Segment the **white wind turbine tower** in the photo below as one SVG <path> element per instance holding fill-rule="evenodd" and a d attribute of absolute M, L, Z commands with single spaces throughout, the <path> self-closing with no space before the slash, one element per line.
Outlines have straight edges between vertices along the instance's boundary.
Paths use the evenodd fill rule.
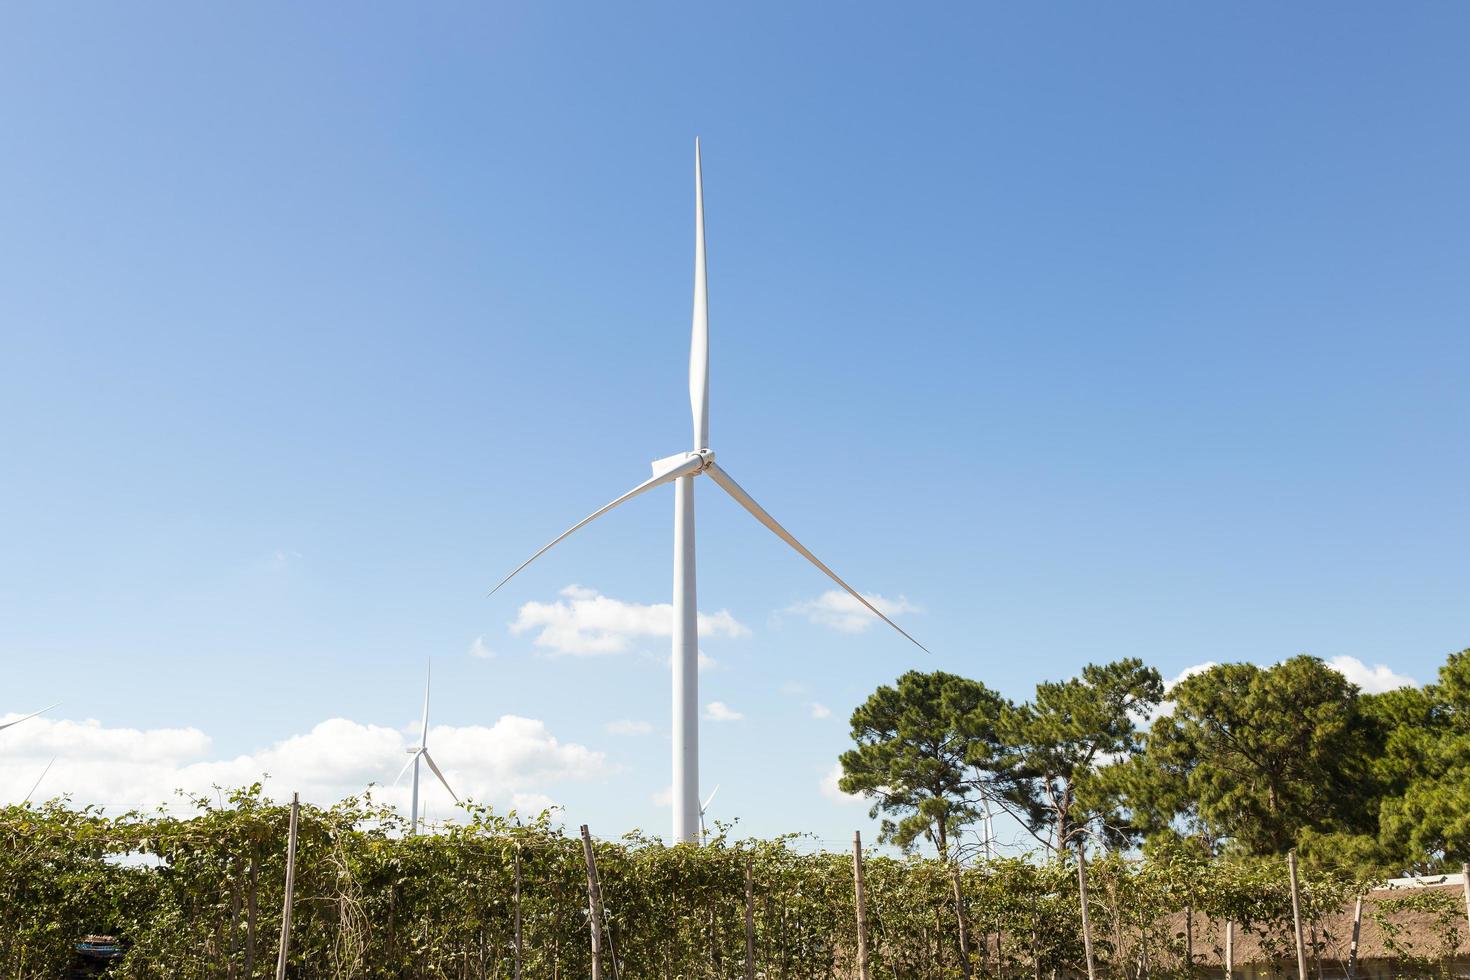
<path fill-rule="evenodd" d="M 695 561 L 694 478 L 704 473 L 760 522 L 840 586 L 848 594 L 920 648 L 927 650 L 810 552 L 747 493 L 715 461 L 715 455 L 709 447 L 708 320 L 707 282 L 700 144 L 695 140 L 695 259 L 689 385 L 693 422 L 693 449 L 660 459 L 652 464 L 653 476 L 576 524 L 531 556 L 490 591 L 492 595 L 525 567 L 575 531 L 618 506 L 654 488 L 672 482 L 675 488 L 673 596 L 674 617 L 672 642 L 673 724 L 673 839 L 677 842 L 695 841 L 699 832 L 701 807 L 698 795 L 698 710 L 697 669 L 698 651 Z"/>
<path fill-rule="evenodd" d="M 411 798 L 411 834 L 417 834 L 420 813 L 419 802 L 420 760 L 424 761 L 458 804 L 459 799 L 447 782 L 446 778 L 429 754 L 427 743 L 430 668 L 426 680 L 422 720 L 420 746 L 406 750 L 413 756 L 394 781 L 398 782 L 411 767 L 413 772 Z"/>

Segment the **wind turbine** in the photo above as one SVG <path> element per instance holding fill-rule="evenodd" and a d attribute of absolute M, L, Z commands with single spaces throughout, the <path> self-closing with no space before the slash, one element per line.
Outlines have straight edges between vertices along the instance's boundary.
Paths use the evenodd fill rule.
<path fill-rule="evenodd" d="M 699 814 L 701 843 L 707 838 L 707 832 L 705 822 L 705 815 L 720 787 L 718 783 L 712 791 L 708 798 L 701 804 Z"/>
<path fill-rule="evenodd" d="M 575 531 L 618 506 L 654 488 L 673 482 L 675 490 L 673 596 L 673 839 L 677 842 L 696 841 L 700 823 L 700 804 L 698 796 L 698 651 L 695 561 L 694 478 L 704 473 L 773 533 L 819 569 L 848 594 L 920 648 L 927 650 L 822 562 L 783 527 L 718 464 L 709 445 L 709 384 L 707 272 L 700 149 L 698 138 L 695 143 L 695 258 L 689 384 L 693 426 L 693 448 L 652 462 L 652 477 L 583 519 L 531 556 L 491 590 L 491 596 L 532 562 Z"/>
<path fill-rule="evenodd" d="M 400 772 L 394 783 L 398 782 L 411 767 L 413 771 L 411 799 L 411 834 L 417 834 L 419 819 L 419 796 L 420 760 L 424 761 L 457 803 L 459 799 L 447 782 L 446 778 L 434 761 L 427 748 L 428 715 L 431 666 L 425 680 L 426 682 L 422 719 L 420 746 L 406 750 L 413 756 Z"/>
<path fill-rule="evenodd" d="M 0 730 L 13 726 L 38 716 L 61 704 L 58 702 L 17 719 L 4 723 L 0 723 Z"/>

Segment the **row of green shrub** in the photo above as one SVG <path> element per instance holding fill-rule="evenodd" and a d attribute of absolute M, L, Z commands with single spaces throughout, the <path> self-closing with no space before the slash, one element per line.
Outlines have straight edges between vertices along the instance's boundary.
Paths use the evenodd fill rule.
<path fill-rule="evenodd" d="M 513 978 L 517 906 L 520 912 L 522 976 L 549 980 L 583 978 L 591 972 L 586 871 L 581 842 L 543 817 L 527 823 L 470 806 L 459 821 L 415 838 L 393 811 L 356 798 L 327 809 L 301 809 L 289 975 L 306 978 Z M 223 806 L 203 803 L 189 818 L 136 814 L 115 818 L 58 804 L 0 809 L 0 977 L 53 978 L 63 975 L 77 938 L 90 932 L 117 935 L 129 949 L 117 972 L 123 978 L 257 978 L 274 976 L 283 893 L 287 808 L 265 801 L 258 786 L 233 794 Z M 745 977 L 747 875 L 751 876 L 756 974 L 772 980 L 849 976 L 853 973 L 856 923 L 851 854 L 813 851 L 798 838 L 737 841 L 722 833 L 703 846 L 668 846 L 638 835 L 594 845 L 606 912 L 609 976 L 629 979 Z M 865 863 L 872 975 L 879 978 L 1031 977 L 1084 972 L 1076 863 L 1008 858 L 955 869 L 940 861 L 870 855 Z M 1163 923 L 1183 906 L 1268 932 L 1290 923 L 1290 895 L 1281 864 L 1212 862 L 1175 853 L 1140 862 L 1102 856 L 1088 862 L 1090 903 L 1097 960 L 1112 975 L 1170 976 L 1182 972 L 1182 938 Z M 1338 908 L 1357 886 L 1339 875 L 1308 871 L 1302 884 L 1308 916 Z M 970 955 L 961 963 L 960 895 Z M 1288 943 L 1277 955 L 1295 957 Z"/>

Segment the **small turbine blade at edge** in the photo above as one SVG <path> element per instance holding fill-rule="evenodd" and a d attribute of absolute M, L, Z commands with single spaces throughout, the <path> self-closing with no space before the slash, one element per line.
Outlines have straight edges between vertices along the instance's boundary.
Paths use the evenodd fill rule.
<path fill-rule="evenodd" d="M 710 462 L 705 470 L 709 476 L 760 522 L 825 574 L 846 592 L 903 636 L 926 653 L 930 651 L 878 609 L 862 595 L 850 586 L 806 548 L 745 491 L 716 463 Z"/>

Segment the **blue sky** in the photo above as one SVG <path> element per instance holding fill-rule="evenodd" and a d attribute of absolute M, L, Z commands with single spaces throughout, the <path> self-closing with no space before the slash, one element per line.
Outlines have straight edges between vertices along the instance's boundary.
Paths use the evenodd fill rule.
<path fill-rule="evenodd" d="M 1170 676 L 1203 661 L 1349 657 L 1421 681 L 1470 638 L 1467 610 L 1470 212 L 1463 4 L 1066 5 L 970 7 L 583 5 L 9 7 L 0 19 L 0 413 L 0 657 L 7 666 L 3 713 L 64 699 L 53 721 L 5 733 L 0 792 L 18 797 L 51 754 L 62 754 L 47 789 L 126 798 L 261 768 L 325 794 L 398 767 L 403 726 L 415 717 L 428 656 L 450 775 L 498 803 L 555 800 L 600 830 L 667 829 L 668 641 L 645 627 L 669 599 L 672 492 L 650 494 L 586 529 L 488 601 L 488 586 L 562 528 L 646 477 L 648 461 L 686 448 L 693 136 L 704 138 L 711 285 L 712 439 L 723 466 L 856 587 L 911 606 L 900 621 L 935 652 L 927 658 L 886 630 L 839 631 L 809 615 L 828 583 L 706 483 L 698 491 L 701 608 L 737 624 L 706 638 L 702 698 L 743 717 L 704 725 L 704 785 L 722 785 L 715 811 L 760 834 L 801 829 L 834 840 L 868 824 L 861 808 L 822 793 L 855 703 L 908 668 L 962 671 L 1015 698 L 1088 662 L 1139 655 Z M 561 625 L 623 623 L 580 655 L 510 628 L 530 602 Z"/>

